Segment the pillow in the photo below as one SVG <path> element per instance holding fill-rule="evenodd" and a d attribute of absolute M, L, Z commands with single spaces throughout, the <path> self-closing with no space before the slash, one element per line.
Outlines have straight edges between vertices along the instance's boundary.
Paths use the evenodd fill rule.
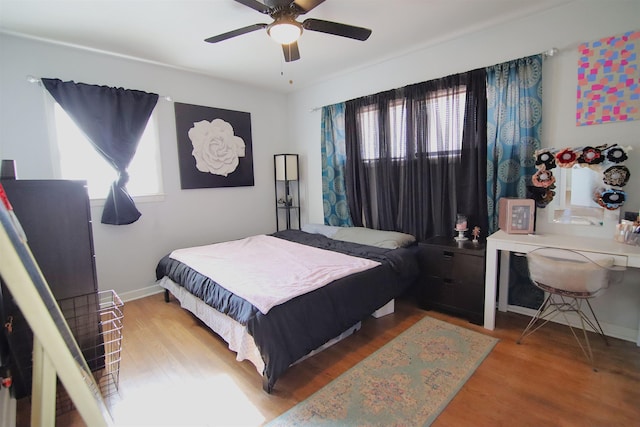
<path fill-rule="evenodd" d="M 338 230 L 343 227 L 326 225 L 322 224 L 306 224 L 302 226 L 301 230 L 308 233 L 315 234 L 321 234 L 327 237 L 332 238 Z"/>
<path fill-rule="evenodd" d="M 377 230 L 360 227 L 337 227 L 338 229 L 333 236 L 333 239 L 357 243 L 372 246 L 391 249 L 395 249 L 408 246 L 412 244 L 416 241 L 415 236 L 399 232 Z"/>

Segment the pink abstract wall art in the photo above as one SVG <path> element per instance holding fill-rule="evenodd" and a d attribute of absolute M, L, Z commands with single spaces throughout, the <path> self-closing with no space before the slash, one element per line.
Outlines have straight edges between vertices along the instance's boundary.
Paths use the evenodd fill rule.
<path fill-rule="evenodd" d="M 640 30 L 633 30 L 623 34 L 604 38 L 593 42 L 584 43 L 579 46 L 577 101 L 576 122 L 577 126 L 636 120 L 640 119 Z"/>

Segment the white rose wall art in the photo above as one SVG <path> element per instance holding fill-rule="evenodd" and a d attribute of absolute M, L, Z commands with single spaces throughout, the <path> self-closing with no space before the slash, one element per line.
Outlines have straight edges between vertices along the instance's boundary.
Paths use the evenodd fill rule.
<path fill-rule="evenodd" d="M 193 147 L 192 154 L 196 161 L 196 168 L 202 172 L 207 172 L 212 174 L 226 176 L 235 171 L 239 164 L 239 158 L 245 156 L 245 144 L 242 138 L 234 135 L 234 130 L 231 124 L 221 119 L 215 119 L 210 122 L 206 120 L 194 123 L 193 127 L 188 131 L 188 135 Z"/>
<path fill-rule="evenodd" d="M 245 186 L 254 186 L 250 113 L 179 103 L 174 103 L 175 109 L 179 164 L 182 189 L 188 189 Z"/>

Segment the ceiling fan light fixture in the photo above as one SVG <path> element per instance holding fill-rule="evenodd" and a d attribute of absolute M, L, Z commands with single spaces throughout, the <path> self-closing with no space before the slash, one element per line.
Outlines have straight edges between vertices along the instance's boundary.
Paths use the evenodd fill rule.
<path fill-rule="evenodd" d="M 267 27 L 267 32 L 271 38 L 280 44 L 290 44 L 298 40 L 298 39 L 302 33 L 302 27 L 296 20 L 289 18 L 280 18 Z"/>
<path fill-rule="evenodd" d="M 259 23 L 243 27 L 207 38 L 204 42 L 215 43 L 245 34 L 266 29 L 267 35 L 281 46 L 285 62 L 297 61 L 301 58 L 297 42 L 304 30 L 363 41 L 368 39 L 372 32 L 370 29 L 320 19 L 308 18 L 301 22 L 296 20 L 300 15 L 304 15 L 326 1 L 324 0 L 234 0 L 237 2 L 262 14 L 267 15 L 273 20 L 271 24 Z"/>

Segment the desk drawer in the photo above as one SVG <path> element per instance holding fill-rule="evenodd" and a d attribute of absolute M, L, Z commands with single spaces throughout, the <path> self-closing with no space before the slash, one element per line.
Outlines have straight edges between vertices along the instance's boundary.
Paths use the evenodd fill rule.
<path fill-rule="evenodd" d="M 624 267 L 628 267 L 628 257 L 625 255 L 618 255 L 610 253 L 594 251 L 576 250 L 568 248 L 589 258 L 608 257 L 614 257 L 614 265 Z M 526 245 L 519 244 L 510 251 L 517 254 L 527 255 L 525 254 L 534 250 L 542 247 L 536 246 Z M 567 249 L 565 248 L 557 247 L 560 249 Z"/>
<path fill-rule="evenodd" d="M 605 253 L 585 251 L 576 251 L 588 257 L 591 255 L 598 256 L 610 256 L 614 258 L 614 265 L 623 267 L 627 267 L 628 265 L 628 257 L 623 255 L 617 255 Z"/>

